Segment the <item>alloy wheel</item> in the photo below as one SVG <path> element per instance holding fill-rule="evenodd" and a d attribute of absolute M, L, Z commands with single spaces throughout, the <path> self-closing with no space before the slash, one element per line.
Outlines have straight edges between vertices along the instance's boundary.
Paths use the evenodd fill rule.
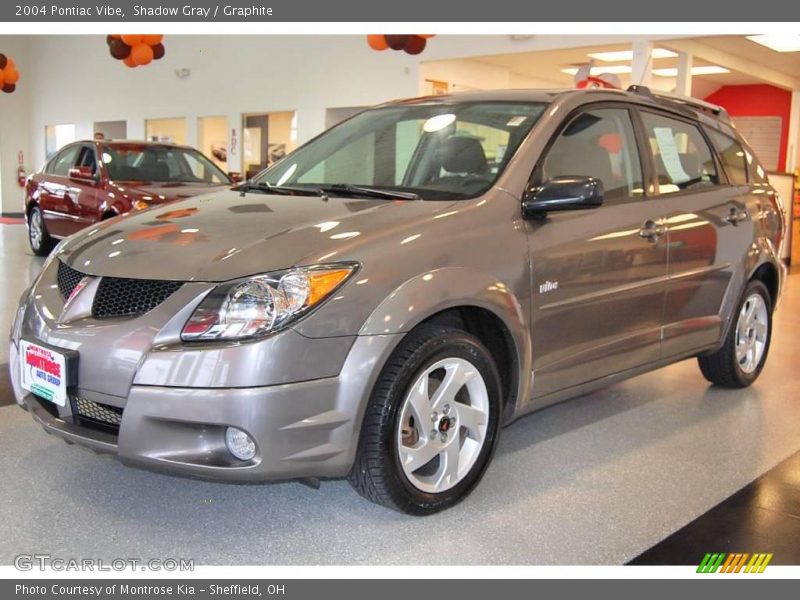
<path fill-rule="evenodd" d="M 754 293 L 747 297 L 740 311 L 736 328 L 735 349 L 738 366 L 743 372 L 749 374 L 755 371 L 760 363 L 767 345 L 769 330 L 767 305 L 760 294 Z"/>
<path fill-rule="evenodd" d="M 490 406 L 486 383 L 477 367 L 465 359 L 452 357 L 441 360 L 427 367 L 416 379 L 406 395 L 401 406 L 397 432 L 397 452 L 404 474 L 413 486 L 426 493 L 441 493 L 457 485 L 472 469 L 486 441 Z"/>

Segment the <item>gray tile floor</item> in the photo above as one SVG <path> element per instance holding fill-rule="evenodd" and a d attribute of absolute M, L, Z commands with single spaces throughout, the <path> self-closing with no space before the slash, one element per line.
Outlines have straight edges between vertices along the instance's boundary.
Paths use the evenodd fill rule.
<path fill-rule="evenodd" d="M 9 564 L 17 553 L 45 552 L 64 557 L 190 557 L 203 564 L 623 564 L 800 449 L 800 376 L 796 340 L 800 330 L 800 277 L 792 277 L 776 322 L 776 333 L 768 364 L 759 382 L 750 389 L 735 392 L 710 388 L 690 360 L 528 416 L 504 430 L 495 459 L 481 485 L 467 501 L 443 514 L 424 519 L 406 517 L 370 504 L 351 491 L 345 482 L 326 482 L 318 492 L 294 483 L 260 486 L 230 486 L 175 478 L 134 470 L 48 436 L 18 407 L 0 407 L 0 564 Z M 0 226 L 0 326 L 7 329 L 11 307 L 40 264 L 27 254 L 22 226 Z"/>

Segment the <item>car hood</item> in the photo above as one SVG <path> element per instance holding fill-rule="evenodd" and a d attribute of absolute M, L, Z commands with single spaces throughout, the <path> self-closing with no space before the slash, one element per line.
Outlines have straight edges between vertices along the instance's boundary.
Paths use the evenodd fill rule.
<path fill-rule="evenodd" d="M 409 200 L 402 201 L 308 196 L 283 196 L 252 193 L 242 195 L 238 192 L 227 190 L 159 206 L 104 222 L 69 238 L 59 252 L 59 258 L 74 269 L 91 275 L 185 281 L 222 281 L 294 266 L 353 259 L 353 251 L 377 235 L 430 218 L 452 206 L 452 202 Z"/>
<path fill-rule="evenodd" d="M 231 187 L 231 184 L 214 184 L 179 182 L 169 182 L 115 181 L 111 185 L 124 195 L 127 194 L 134 195 L 138 198 L 147 197 L 148 201 L 157 204 L 191 197 Z"/>

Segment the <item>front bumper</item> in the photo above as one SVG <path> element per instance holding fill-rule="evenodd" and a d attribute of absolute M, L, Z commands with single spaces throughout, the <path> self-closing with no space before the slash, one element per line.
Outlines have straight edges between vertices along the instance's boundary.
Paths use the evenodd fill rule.
<path fill-rule="evenodd" d="M 47 432 L 99 452 L 113 454 L 125 464 L 174 474 L 235 482 L 252 482 L 311 477 L 336 478 L 348 474 L 355 456 L 362 417 L 377 375 L 401 335 L 383 335 L 309 339 L 290 329 L 258 343 L 235 346 L 182 347 L 172 336 L 177 306 L 178 320 L 183 319 L 185 297 L 176 299 L 173 306 L 160 307 L 140 318 L 110 324 L 80 320 L 64 325 L 50 317 L 63 309 L 63 302 L 48 290 L 51 286 L 39 283 L 21 304 L 11 336 L 10 357 L 11 380 L 15 398 Z M 18 342 L 22 339 L 79 352 L 78 387 L 70 391 L 71 401 L 60 408 L 21 389 Z M 254 459 L 242 462 L 231 455 L 224 444 L 224 432 L 229 425 L 244 430 L 255 440 L 257 450 Z M 118 427 L 98 426 L 77 409 L 77 399 L 111 409 L 122 415 Z M 187 289 L 189 298 L 198 290 Z M 45 272 L 40 281 L 49 282 Z"/>

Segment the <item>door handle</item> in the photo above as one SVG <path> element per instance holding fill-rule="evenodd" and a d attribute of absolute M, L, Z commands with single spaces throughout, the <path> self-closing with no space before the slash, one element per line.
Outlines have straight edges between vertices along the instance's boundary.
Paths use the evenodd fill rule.
<path fill-rule="evenodd" d="M 728 215 L 723 219 L 727 222 L 735 226 L 744 221 L 748 219 L 748 214 L 746 210 L 731 207 Z"/>
<path fill-rule="evenodd" d="M 659 238 L 666 234 L 667 230 L 666 226 L 662 223 L 658 223 L 649 219 L 639 231 L 639 236 L 653 243 L 657 242 Z"/>

